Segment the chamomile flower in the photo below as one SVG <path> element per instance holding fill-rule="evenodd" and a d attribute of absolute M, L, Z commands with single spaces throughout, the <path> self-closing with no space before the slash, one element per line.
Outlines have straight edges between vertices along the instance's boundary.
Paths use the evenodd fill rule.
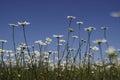
<path fill-rule="evenodd" d="M 34 53 L 37 57 L 38 56 L 40 55 L 40 52 L 37 50 L 35 50 Z"/>
<path fill-rule="evenodd" d="M 62 43 L 66 42 L 66 41 L 61 39 L 60 42 Z"/>
<path fill-rule="evenodd" d="M 36 43 L 43 46 L 48 44 L 45 43 L 41 41 L 43 40 L 38 40 L 34 42 Z"/>
<path fill-rule="evenodd" d="M 108 65 L 107 64 L 106 69 L 110 69 L 113 65 Z"/>
<path fill-rule="evenodd" d="M 5 51 L 5 50 L 0 49 L 0 53 L 6 52 Z"/>
<path fill-rule="evenodd" d="M 21 48 L 27 48 L 28 46 L 27 47 L 25 43 L 20 43 L 19 46 Z"/>
<path fill-rule="evenodd" d="M 103 27 L 101 27 L 101 29 L 106 30 L 109 28 L 105 26 Z"/>
<path fill-rule="evenodd" d="M 67 16 L 68 19 L 75 19 L 77 17 L 73 16 Z"/>
<path fill-rule="evenodd" d="M 1 43 L 6 43 L 8 41 L 6 40 L 0 40 Z"/>
<path fill-rule="evenodd" d="M 49 52 L 45 52 L 47 51 L 43 52 L 43 54 L 48 55 L 49 55 Z"/>
<path fill-rule="evenodd" d="M 60 44 L 59 42 L 58 46 L 62 46 L 64 44 Z"/>
<path fill-rule="evenodd" d="M 49 59 L 49 56 L 44 56 L 44 59 L 47 59 L 45 60 Z"/>
<path fill-rule="evenodd" d="M 94 27 L 87 27 L 89 28 L 85 28 L 85 32 L 86 31 L 90 32 L 97 29 Z"/>
<path fill-rule="evenodd" d="M 53 54 L 51 53 L 54 51 L 50 50 L 48 52 L 49 54 Z"/>
<path fill-rule="evenodd" d="M 111 47 L 109 47 L 106 51 L 107 54 L 112 57 L 112 56 L 116 56 L 116 52 L 117 52 L 115 48 Z"/>
<path fill-rule="evenodd" d="M 93 49 L 91 50 L 98 51 L 99 49 L 99 48 L 95 46 L 91 48 Z"/>
<path fill-rule="evenodd" d="M 78 39 L 79 37 L 75 35 L 71 37 L 75 38 L 73 39 Z"/>
<path fill-rule="evenodd" d="M 46 41 L 51 42 L 52 40 L 52 39 L 48 37 L 47 36 Z"/>
<path fill-rule="evenodd" d="M 44 43 L 47 45 L 51 43 L 52 42 L 45 41 Z"/>
<path fill-rule="evenodd" d="M 43 42 L 41 41 L 43 40 L 38 40 L 34 42 L 38 44 Z"/>
<path fill-rule="evenodd" d="M 99 39 L 92 42 L 95 43 L 99 44 L 107 42 L 107 40 L 103 39 Z"/>
<path fill-rule="evenodd" d="M 91 57 L 93 56 L 93 53 L 88 53 L 88 56 Z"/>
<path fill-rule="evenodd" d="M 19 77 L 21 77 L 21 74 L 16 75 Z"/>
<path fill-rule="evenodd" d="M 43 42 L 41 43 L 39 44 L 43 46 L 47 45 L 47 44 Z"/>
<path fill-rule="evenodd" d="M 83 24 L 83 22 L 79 21 L 75 23 L 79 25 Z"/>
<path fill-rule="evenodd" d="M 7 53 L 11 53 L 13 51 L 11 50 L 6 50 Z"/>
<path fill-rule="evenodd" d="M 24 26 L 29 25 L 31 23 L 24 21 L 22 22 L 18 22 L 19 25 Z"/>
<path fill-rule="evenodd" d="M 80 40 L 85 43 L 87 42 L 87 41 L 83 39 Z"/>
<path fill-rule="evenodd" d="M 74 31 L 72 28 L 68 28 L 69 33 L 70 32 L 74 32 Z"/>
<path fill-rule="evenodd" d="M 13 24 L 9 24 L 9 26 L 14 27 L 18 26 L 19 25 Z"/>
<path fill-rule="evenodd" d="M 64 36 L 62 35 L 53 35 L 53 37 L 58 38 L 62 38 Z"/>

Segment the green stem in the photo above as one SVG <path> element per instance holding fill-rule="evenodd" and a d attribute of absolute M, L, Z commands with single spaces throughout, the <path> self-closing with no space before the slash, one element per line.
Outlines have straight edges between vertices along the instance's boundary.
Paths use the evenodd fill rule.
<path fill-rule="evenodd" d="M 30 52 L 28 46 L 27 40 L 26 37 L 25 26 L 23 26 L 23 30 L 24 40 L 27 47 L 28 54 L 30 57 Z"/>

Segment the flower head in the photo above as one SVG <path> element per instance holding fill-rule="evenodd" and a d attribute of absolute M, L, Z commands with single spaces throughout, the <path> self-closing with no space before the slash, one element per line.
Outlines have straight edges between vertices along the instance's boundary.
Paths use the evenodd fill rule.
<path fill-rule="evenodd" d="M 6 50 L 7 53 L 11 53 L 13 51 L 11 50 Z"/>
<path fill-rule="evenodd" d="M 44 43 L 47 45 L 48 45 L 52 42 L 45 41 Z"/>
<path fill-rule="evenodd" d="M 105 26 L 103 27 L 100 28 L 104 30 L 108 29 L 109 28 Z"/>
<path fill-rule="evenodd" d="M 60 38 L 64 36 L 62 35 L 53 35 L 53 37 L 58 38 Z"/>
<path fill-rule="evenodd" d="M 75 19 L 77 17 L 71 16 L 67 16 L 68 19 Z"/>
<path fill-rule="evenodd" d="M 0 53 L 3 53 L 5 50 L 0 49 Z"/>
<path fill-rule="evenodd" d="M 46 41 L 51 42 L 52 40 L 52 39 L 48 37 L 47 36 Z"/>
<path fill-rule="evenodd" d="M 99 44 L 107 42 L 107 40 L 103 39 L 99 39 L 92 42 L 95 43 Z"/>
<path fill-rule="evenodd" d="M 91 57 L 93 56 L 93 53 L 88 53 L 88 56 Z"/>
<path fill-rule="evenodd" d="M 61 46 L 63 45 L 59 43 L 58 45 L 57 43 L 57 46 Z"/>
<path fill-rule="evenodd" d="M 71 37 L 74 37 L 72 38 L 78 39 L 79 37 L 75 35 Z"/>
<path fill-rule="evenodd" d="M 91 32 L 92 31 L 97 29 L 93 27 L 89 27 L 84 29 L 86 30 L 85 31 Z"/>
<path fill-rule="evenodd" d="M 47 60 L 49 59 L 49 56 L 44 56 L 44 59 Z"/>
<path fill-rule="evenodd" d="M 38 40 L 34 42 L 36 43 L 39 44 L 37 43 L 42 43 L 42 40 Z"/>
<path fill-rule="evenodd" d="M 62 40 L 61 38 L 60 42 L 64 43 L 65 41 L 66 40 Z"/>
<path fill-rule="evenodd" d="M 13 24 L 8 24 L 12 27 L 15 27 L 19 25 Z"/>
<path fill-rule="evenodd" d="M 79 21 L 75 23 L 79 25 L 83 24 L 83 22 Z"/>
<path fill-rule="evenodd" d="M 95 46 L 91 48 L 93 49 L 91 50 L 98 51 L 99 49 L 99 48 Z"/>
<path fill-rule="evenodd" d="M 34 53 L 37 57 L 38 56 L 40 55 L 39 51 L 35 50 Z"/>
<path fill-rule="evenodd" d="M 112 57 L 115 56 L 116 56 L 116 49 L 112 47 L 109 47 L 106 51 L 107 54 Z"/>
<path fill-rule="evenodd" d="M 21 75 L 19 74 L 16 76 L 21 77 Z"/>
<path fill-rule="evenodd" d="M 73 32 L 75 31 L 71 28 L 68 28 L 69 32 Z"/>
<path fill-rule="evenodd" d="M 52 50 L 49 50 L 48 53 L 51 54 L 52 54 Z"/>
<path fill-rule="evenodd" d="M 48 45 L 40 40 L 38 40 L 34 42 L 36 43 L 43 46 L 46 45 Z"/>
<path fill-rule="evenodd" d="M 110 15 L 113 17 L 120 17 L 120 11 L 118 12 L 112 12 Z"/>
<path fill-rule="evenodd" d="M 85 43 L 87 42 L 87 41 L 83 39 L 80 40 Z"/>
<path fill-rule="evenodd" d="M 19 46 L 19 47 L 24 49 L 28 47 L 30 46 L 28 46 L 24 43 L 20 43 Z"/>
<path fill-rule="evenodd" d="M 8 41 L 6 40 L 0 40 L 1 43 L 6 43 Z"/>
<path fill-rule="evenodd" d="M 24 21 L 22 22 L 18 22 L 18 24 L 22 26 L 25 26 L 31 23 Z"/>

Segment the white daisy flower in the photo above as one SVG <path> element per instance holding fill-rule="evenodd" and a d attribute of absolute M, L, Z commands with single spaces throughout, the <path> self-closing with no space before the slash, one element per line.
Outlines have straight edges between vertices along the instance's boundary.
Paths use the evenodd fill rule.
<path fill-rule="evenodd" d="M 67 16 L 68 19 L 75 19 L 77 17 L 73 16 Z"/>
<path fill-rule="evenodd" d="M 99 49 L 99 48 L 95 46 L 91 48 L 93 49 L 91 50 L 98 51 Z"/>
<path fill-rule="evenodd" d="M 5 50 L 0 49 L 0 53 L 6 52 L 5 51 Z"/>
<path fill-rule="evenodd" d="M 71 28 L 68 28 L 69 32 L 73 32 L 75 31 Z"/>
<path fill-rule="evenodd" d="M 64 40 L 60 40 L 60 42 L 65 43 L 63 42 L 67 42 Z"/>
<path fill-rule="evenodd" d="M 100 28 L 104 30 L 108 29 L 109 28 L 105 26 L 103 27 Z"/>
<path fill-rule="evenodd" d="M 71 37 L 74 37 L 72 38 L 78 39 L 79 37 L 75 35 Z"/>
<path fill-rule="evenodd" d="M 46 41 L 51 42 L 52 40 L 52 39 L 48 37 L 47 36 Z"/>
<path fill-rule="evenodd" d="M 18 22 L 19 25 L 24 26 L 29 25 L 31 23 L 24 21 L 22 22 Z"/>
<path fill-rule="evenodd" d="M 11 53 L 13 51 L 11 50 L 6 50 L 7 53 Z"/>
<path fill-rule="evenodd" d="M 95 43 L 99 44 L 107 42 L 107 40 L 103 39 L 99 39 L 92 42 Z"/>
<path fill-rule="evenodd" d="M 15 27 L 19 25 L 13 24 L 8 24 L 13 27 Z"/>
<path fill-rule="evenodd" d="M 85 32 L 86 31 L 90 32 L 97 29 L 94 27 L 87 27 L 89 28 L 85 28 Z"/>
<path fill-rule="evenodd" d="M 84 23 L 80 21 L 79 21 L 75 23 L 79 25 L 82 24 Z"/>
<path fill-rule="evenodd" d="M 116 56 L 116 52 L 117 52 L 115 48 L 111 47 L 109 47 L 106 51 L 106 53 L 110 56 Z"/>
<path fill-rule="evenodd" d="M 48 45 L 45 43 L 41 41 L 43 40 L 38 40 L 34 42 L 40 45 L 44 45 L 43 46 Z"/>
<path fill-rule="evenodd" d="M 5 43 L 8 41 L 6 40 L 0 40 L 0 42 Z"/>
<path fill-rule="evenodd" d="M 62 35 L 53 35 L 53 37 L 58 38 L 60 38 L 64 36 Z"/>

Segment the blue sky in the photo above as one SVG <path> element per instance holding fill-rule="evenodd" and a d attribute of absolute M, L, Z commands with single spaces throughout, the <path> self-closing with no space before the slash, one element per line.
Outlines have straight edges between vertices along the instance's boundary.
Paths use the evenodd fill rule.
<path fill-rule="evenodd" d="M 11 28 L 8 24 L 12 23 L 16 23 L 20 21 L 27 21 L 31 23 L 30 25 L 26 26 L 26 31 L 28 43 L 30 45 L 34 44 L 34 41 L 40 39 L 44 41 L 46 37 L 52 37 L 53 34 L 61 34 L 66 36 L 67 34 L 68 21 L 67 16 L 69 16 L 71 15 L 76 17 L 77 18 L 73 21 L 72 26 L 73 29 L 77 30 L 77 26 L 76 23 L 79 19 L 79 21 L 83 21 L 84 23 L 81 27 L 81 36 L 86 39 L 86 33 L 84 30 L 84 28 L 91 26 L 92 26 L 96 27 L 96 31 L 94 31 L 92 38 L 92 40 L 100 39 L 103 37 L 102 32 L 100 29 L 102 26 L 108 26 L 108 32 L 107 36 L 111 46 L 113 46 L 117 48 L 120 48 L 119 42 L 120 42 L 119 34 L 120 26 L 120 18 L 114 18 L 110 16 L 110 13 L 115 11 L 119 11 L 120 9 L 120 4 L 119 6 L 120 0 L 1 0 L 0 3 L 0 29 L 0 39 L 4 39 L 9 41 L 8 42 L 5 47 L 8 49 L 12 49 L 12 33 Z M 17 43 L 19 43 L 23 41 L 23 37 L 22 30 L 20 26 L 19 26 L 15 28 L 15 39 Z"/>

